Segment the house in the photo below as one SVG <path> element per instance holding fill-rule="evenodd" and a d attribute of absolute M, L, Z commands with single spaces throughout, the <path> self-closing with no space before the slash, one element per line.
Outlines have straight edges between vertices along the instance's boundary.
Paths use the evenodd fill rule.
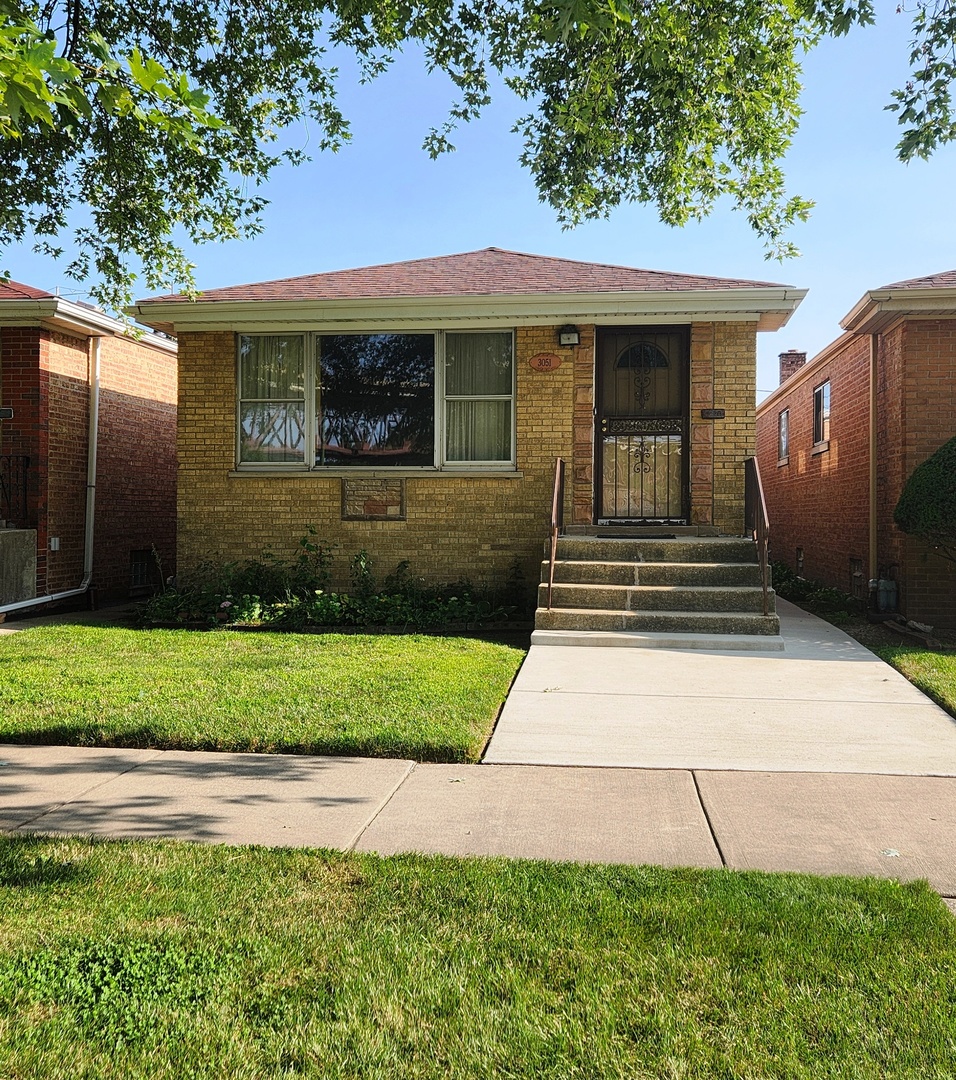
<path fill-rule="evenodd" d="M 516 560 L 526 574 L 537 577 L 543 539 L 548 537 L 556 457 L 567 462 L 566 519 L 572 526 L 649 523 L 740 536 L 744 527 L 744 459 L 755 452 L 755 333 L 783 326 L 805 293 L 789 286 L 590 263 L 487 248 L 479 251 L 210 290 L 193 302 L 180 294 L 143 300 L 132 308 L 137 320 L 178 338 L 180 371 L 178 560 L 182 568 L 215 554 L 229 560 L 292 548 L 308 524 L 346 555 L 365 548 L 383 572 L 408 559 L 412 572 L 433 580 L 505 581 Z"/>
<path fill-rule="evenodd" d="M 780 386 L 757 408 L 758 454 L 770 519 L 772 555 L 802 574 L 867 600 L 870 580 L 884 583 L 879 595 L 880 606 L 933 626 L 956 627 L 956 568 L 919 541 L 902 533 L 893 523 L 893 514 L 904 485 L 914 469 L 956 434 L 956 270 L 927 277 L 898 282 L 866 293 L 841 322 L 845 333 L 807 363 L 804 352 L 780 354 Z"/>
<path fill-rule="evenodd" d="M 160 572 L 172 573 L 175 554 L 175 479 L 176 350 L 174 341 L 156 334 L 131 334 L 128 326 L 93 307 L 9 280 L 0 283 L 0 509 L 0 615 L 54 601 L 80 602 L 89 591 L 99 601 L 120 600 L 152 590 Z"/>

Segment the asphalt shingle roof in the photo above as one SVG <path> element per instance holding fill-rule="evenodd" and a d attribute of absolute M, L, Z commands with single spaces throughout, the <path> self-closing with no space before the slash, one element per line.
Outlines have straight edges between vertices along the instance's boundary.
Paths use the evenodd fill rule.
<path fill-rule="evenodd" d="M 522 253 L 490 247 L 479 251 L 336 271 L 203 291 L 199 302 L 260 300 L 267 301 L 337 300 L 458 296 L 512 295 L 542 295 L 560 293 L 641 292 L 785 287 L 773 283 L 648 270 Z M 187 300 L 180 295 L 149 298 L 141 303 Z"/>
<path fill-rule="evenodd" d="M 52 293 L 8 279 L 0 279 L 0 300 L 47 299 L 54 298 Z"/>
<path fill-rule="evenodd" d="M 956 270 L 949 270 L 918 278 L 909 279 L 883 286 L 875 291 L 931 288 L 951 288 L 956 287 Z"/>

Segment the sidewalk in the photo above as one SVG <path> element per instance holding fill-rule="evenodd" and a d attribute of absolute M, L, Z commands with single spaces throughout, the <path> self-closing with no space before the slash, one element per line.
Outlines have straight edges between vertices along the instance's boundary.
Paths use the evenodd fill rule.
<path fill-rule="evenodd" d="M 889 668 L 838 630 L 786 606 L 783 619 L 788 651 L 780 655 L 534 647 L 520 673 L 482 765 L 434 765 L 395 760 L 47 747 L 0 746 L 0 830 L 117 837 L 168 837 L 203 842 L 329 847 L 387 854 L 404 851 L 872 875 L 908 879 L 925 877 L 956 908 L 956 723 Z M 523 745 L 550 759 L 616 743 L 627 745 L 620 762 L 595 755 L 588 768 L 559 763 L 501 764 L 502 747 Z"/>

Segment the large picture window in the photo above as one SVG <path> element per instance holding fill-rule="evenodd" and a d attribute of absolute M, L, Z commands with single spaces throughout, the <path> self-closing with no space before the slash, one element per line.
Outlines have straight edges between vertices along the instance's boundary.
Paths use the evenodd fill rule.
<path fill-rule="evenodd" d="M 512 331 L 489 332 L 262 335 L 242 335 L 239 339 L 239 461 L 243 464 L 299 464 L 311 468 L 423 468 L 502 465 L 514 463 L 514 349 Z"/>
<path fill-rule="evenodd" d="M 319 335 L 316 340 L 316 465 L 429 466 L 434 464 L 434 401 L 435 335 L 384 334 L 352 335 Z"/>

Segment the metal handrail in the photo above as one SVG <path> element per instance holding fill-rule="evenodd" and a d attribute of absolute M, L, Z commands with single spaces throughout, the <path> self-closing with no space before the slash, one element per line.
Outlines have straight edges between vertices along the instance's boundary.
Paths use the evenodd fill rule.
<path fill-rule="evenodd" d="M 745 462 L 745 527 L 756 543 L 763 590 L 763 616 L 769 615 L 769 540 L 770 526 L 759 468 L 756 458 L 747 458 Z"/>
<path fill-rule="evenodd" d="M 552 599 L 553 583 L 558 537 L 563 528 L 564 481 L 565 475 L 565 461 L 560 457 L 556 459 L 552 503 L 549 570 L 548 585 L 548 600 L 547 607 L 550 612 L 552 608 Z"/>

